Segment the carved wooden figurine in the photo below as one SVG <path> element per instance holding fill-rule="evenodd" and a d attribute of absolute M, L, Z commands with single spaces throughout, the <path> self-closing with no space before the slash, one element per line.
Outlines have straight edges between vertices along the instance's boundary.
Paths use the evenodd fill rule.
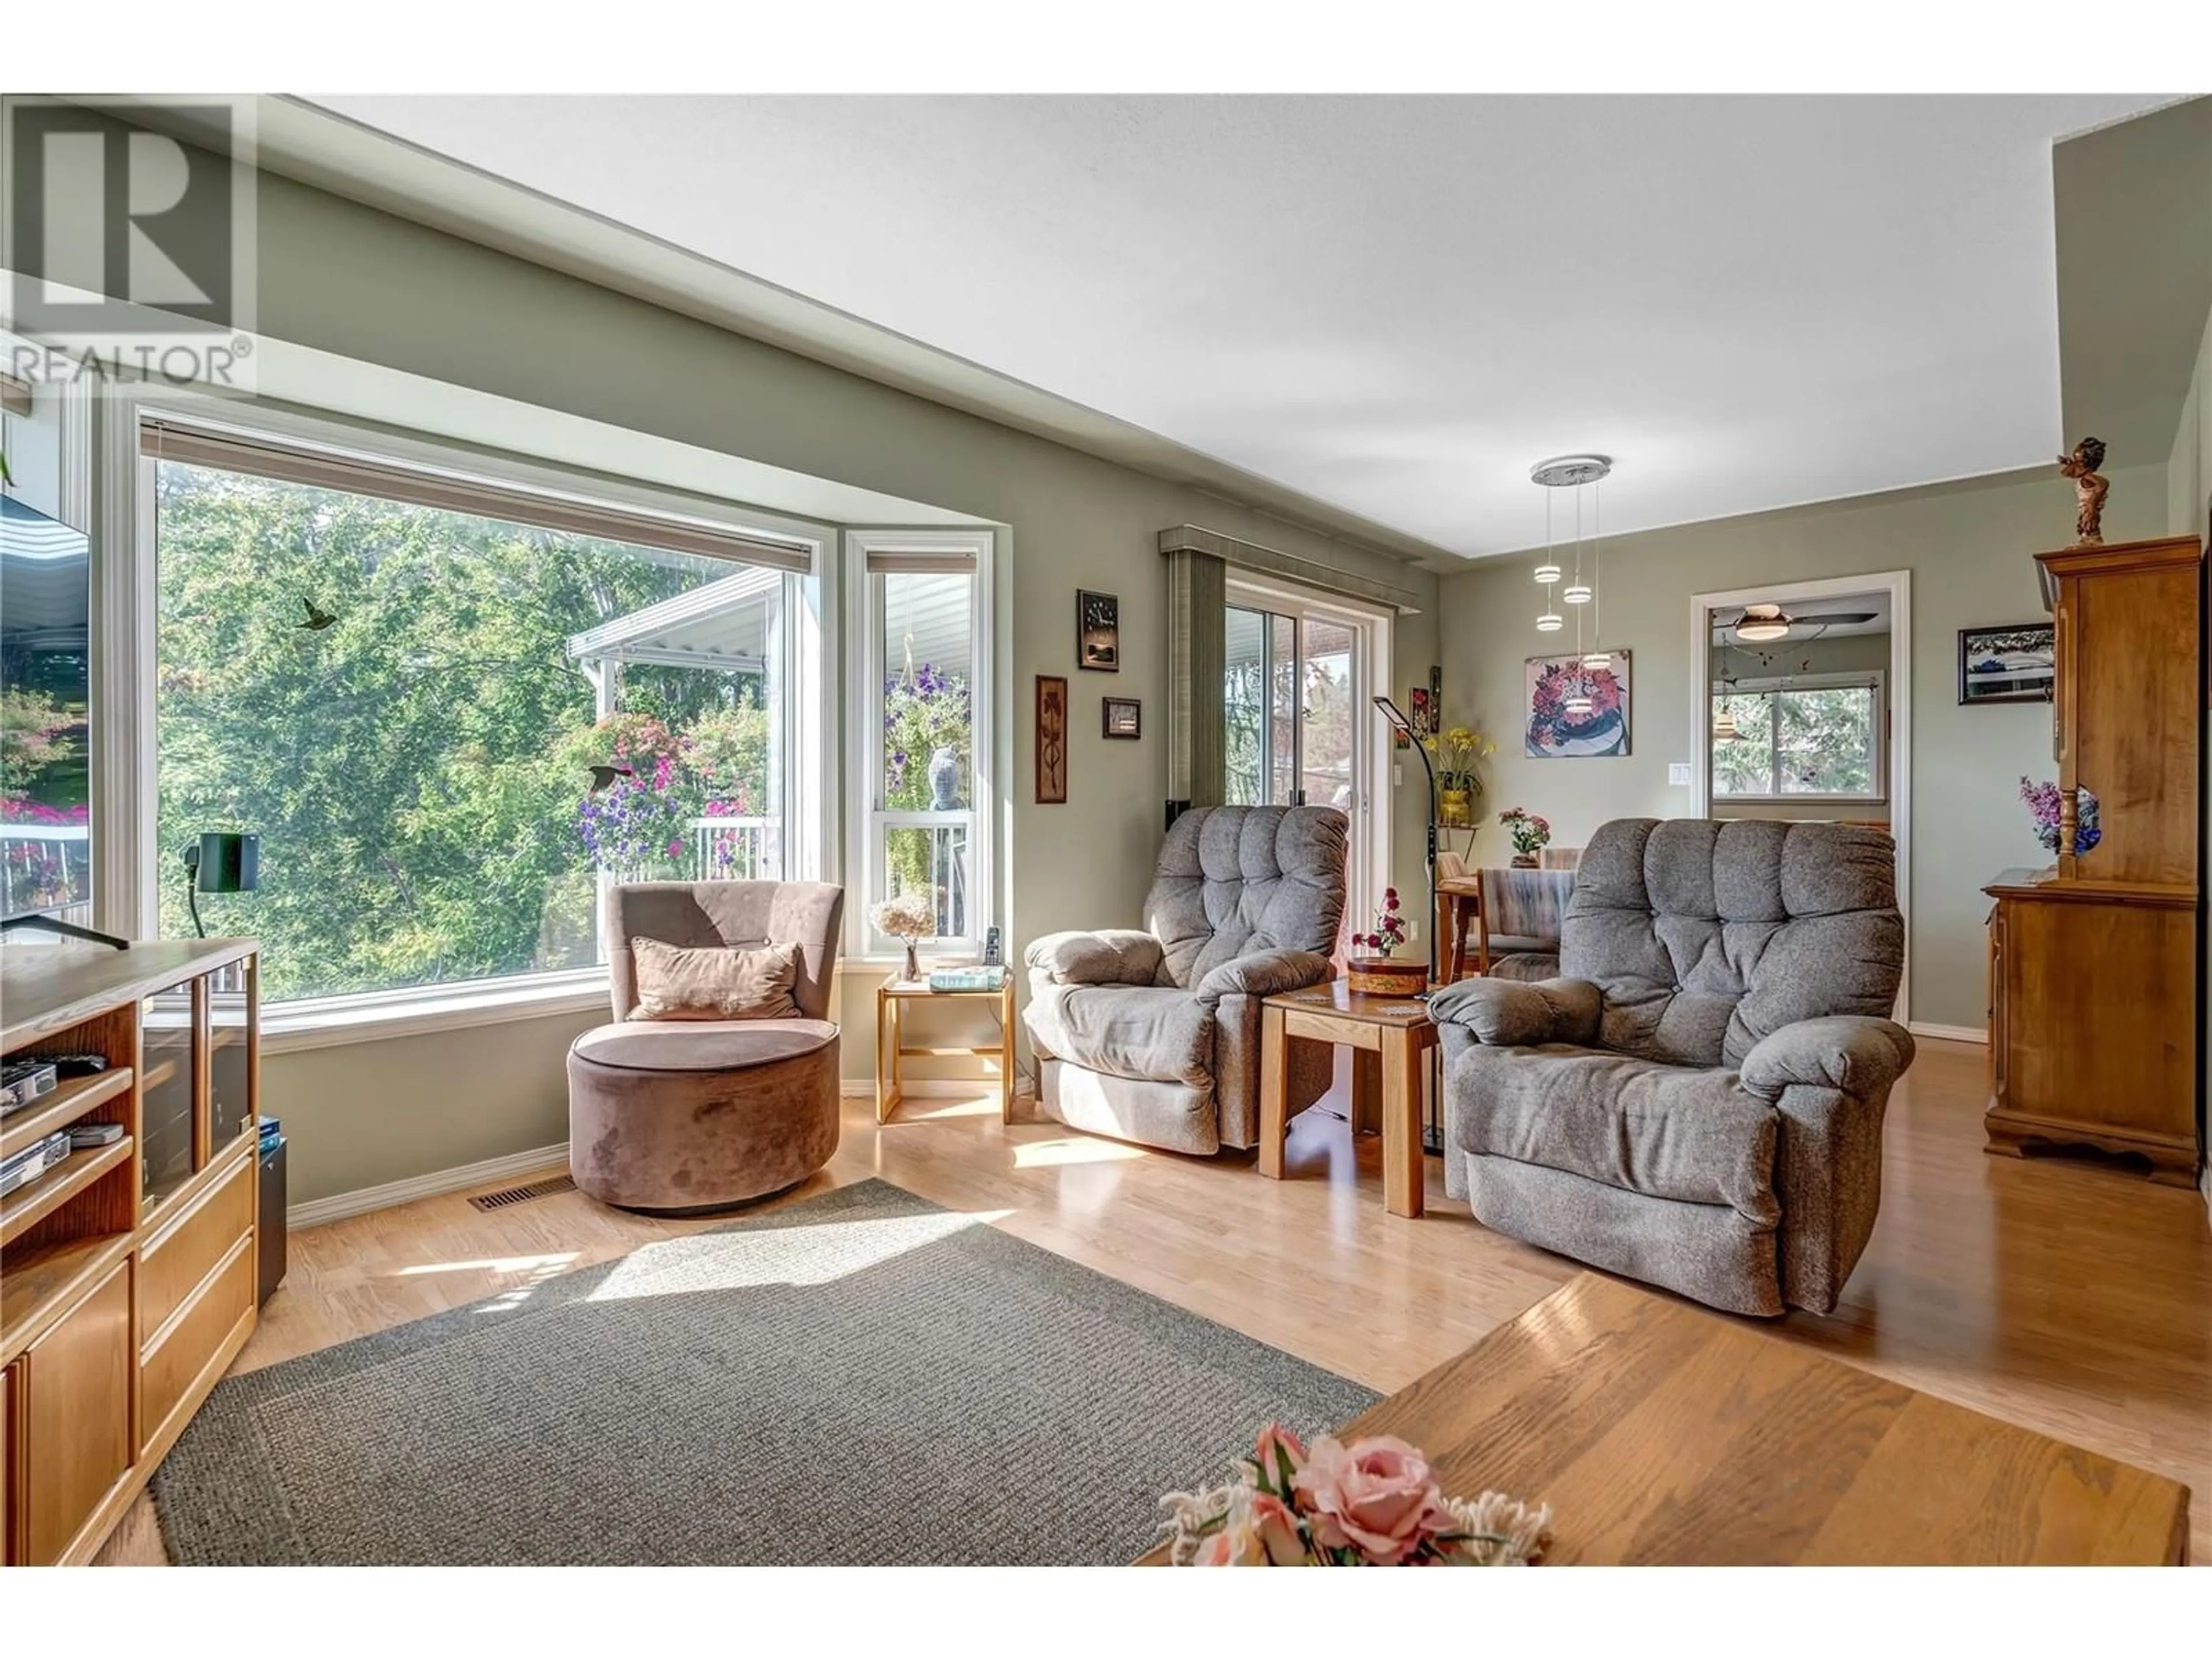
<path fill-rule="evenodd" d="M 2086 437 L 2076 445 L 2069 456 L 2063 456 L 2057 460 L 2062 475 L 2075 481 L 2077 495 L 2077 545 L 2102 544 L 2103 539 L 2100 526 L 2101 511 L 2110 484 L 2099 471 L 2106 459 L 2106 445 L 2096 437 Z"/>

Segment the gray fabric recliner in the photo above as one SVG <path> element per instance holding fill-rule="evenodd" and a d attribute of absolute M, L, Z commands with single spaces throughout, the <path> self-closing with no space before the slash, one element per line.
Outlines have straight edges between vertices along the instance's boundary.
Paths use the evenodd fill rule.
<path fill-rule="evenodd" d="M 1347 820 L 1340 811 L 1317 807 L 1212 807 L 1184 811 L 1170 829 L 1144 912 L 1144 928 L 1060 933 L 1035 940 L 1025 953 L 1032 994 L 1022 1016 L 1037 1058 L 1040 1106 L 1047 1115 L 1075 1128 L 1200 1155 L 1256 1144 L 1259 1125 L 1259 1006 L 1264 997 L 1330 980 L 1332 951 L 1345 903 Z M 1310 1104 L 1330 1086 L 1331 1054 L 1315 1044 L 1292 1042 L 1287 1070 L 1291 1112 Z"/>
<path fill-rule="evenodd" d="M 1912 1037 L 1890 1018 L 1904 962 L 1905 929 L 1895 903 L 1895 845 L 1887 833 L 1838 823 L 1632 819 L 1607 823 L 1589 842 L 1562 927 L 1561 977 L 1533 984 L 1470 979 L 1438 992 L 1431 1002 L 1445 1060 L 1446 1188 L 1493 1230 L 1736 1313 L 1830 1312 L 1872 1233 L 1880 1197 L 1882 1121 L 1890 1089 L 1914 1058 Z"/>

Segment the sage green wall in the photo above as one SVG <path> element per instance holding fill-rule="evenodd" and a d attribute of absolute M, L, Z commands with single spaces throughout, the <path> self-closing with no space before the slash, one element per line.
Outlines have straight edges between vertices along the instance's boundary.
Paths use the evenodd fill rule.
<path fill-rule="evenodd" d="M 1448 699 L 1500 738 L 1487 808 L 1521 805 L 1550 817 L 1558 845 L 1581 845 L 1604 820 L 1622 816 L 1685 816 L 1691 809 L 1691 790 L 1668 785 L 1668 763 L 1692 760 L 1691 673 L 1705 668 L 1694 649 L 1690 607 L 1692 593 L 1904 568 L 1912 572 L 1911 1018 L 1922 1023 L 1979 1028 L 1984 1024 L 1984 883 L 2001 867 L 2043 860 L 2015 793 L 2020 775 L 2053 776 L 2049 710 L 2035 705 L 1960 708 L 1954 694 L 1957 631 L 1963 627 L 2030 621 L 2044 615 L 2032 555 L 2069 541 L 2075 511 L 2070 487 L 2052 471 L 2037 470 L 1625 536 L 1607 543 L 1601 594 L 1608 647 L 1632 652 L 1631 756 L 1615 759 L 1528 760 L 1521 751 L 1523 659 L 1545 653 L 1528 557 L 1488 562 L 1443 580 L 1440 611 Z M 2105 528 L 2113 541 L 2162 532 L 2167 506 L 2163 464 L 2115 471 Z M 1510 849 L 1494 823 L 1480 831 L 1478 855 L 1502 861 Z"/>
<path fill-rule="evenodd" d="M 261 332 L 358 360 L 948 507 L 1010 529 L 997 629 L 1001 775 L 1011 781 L 1009 947 L 1054 928 L 1134 921 L 1160 841 L 1164 792 L 1165 572 L 1154 540 L 1160 528 L 1189 521 L 1418 591 L 1425 613 L 1398 621 L 1393 684 L 1412 684 L 1435 659 L 1434 577 L 1186 486 L 1133 471 L 281 178 L 264 177 L 258 206 Z M 562 1140 L 567 1133 L 559 1057 L 588 1016 L 564 1016 L 269 1057 L 266 1097 L 291 1134 L 295 1203 Z M 1069 803 L 1034 805 L 1030 704 L 1035 675 L 1066 674 L 1073 698 Z M 1121 596 L 1124 665 L 1119 674 L 1085 673 L 1073 667 L 1073 594 L 1081 586 Z M 854 972 L 844 984 L 846 1075 L 870 1076 L 873 979 Z M 1107 692 L 1144 700 L 1146 736 L 1135 744 L 1099 737 L 1097 702 Z M 1418 870 L 1424 800 L 1409 780 L 1397 799 L 1396 870 Z"/>
<path fill-rule="evenodd" d="M 2208 317 L 2207 327 L 2200 339 L 2188 392 L 2177 426 L 2167 466 L 2168 533 L 2204 535 L 2207 530 L 2208 495 L 2212 495 L 2212 317 Z"/>

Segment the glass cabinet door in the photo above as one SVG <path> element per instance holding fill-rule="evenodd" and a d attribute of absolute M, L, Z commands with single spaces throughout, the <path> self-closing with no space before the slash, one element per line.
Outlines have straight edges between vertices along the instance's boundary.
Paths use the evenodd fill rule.
<path fill-rule="evenodd" d="M 195 1105 L 198 1046 L 196 1039 L 200 1015 L 193 981 L 149 997 L 142 1006 L 143 1129 L 141 1152 L 144 1211 L 150 1213 L 188 1180 L 199 1163 Z"/>
<path fill-rule="evenodd" d="M 228 967 L 205 976 L 209 989 L 210 1158 L 218 1157 L 253 1125 L 255 1079 L 249 1040 L 253 1002 L 251 981 L 255 968 L 251 962 Z"/>

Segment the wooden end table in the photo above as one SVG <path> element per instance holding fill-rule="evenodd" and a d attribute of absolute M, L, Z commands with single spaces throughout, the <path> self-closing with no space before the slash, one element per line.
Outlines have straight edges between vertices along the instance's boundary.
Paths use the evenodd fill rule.
<path fill-rule="evenodd" d="M 1000 1064 L 1000 1104 L 1002 1122 L 1012 1122 L 1016 1080 L 1014 1006 L 1014 978 L 1009 970 L 1000 988 L 932 991 L 925 981 L 885 980 L 877 992 L 876 1106 L 878 1124 L 887 1123 L 903 1100 L 903 1060 L 909 1058 L 961 1056 L 995 1058 Z M 987 1046 L 910 1045 L 905 1040 L 903 1010 L 908 1003 L 915 1001 L 983 1001 L 996 1005 L 1000 1027 L 1000 1042 Z"/>
<path fill-rule="evenodd" d="M 2181 1484 L 1893 1382 L 1777 1335 L 1588 1273 L 1337 1431 L 1340 1438 L 1394 1434 L 1429 1453 L 1443 1491 L 1463 1497 L 1492 1488 L 1556 1510 L 1547 1565 L 2180 1565 L 2185 1558 L 2189 1491 Z M 1164 1547 L 1142 1559 L 1164 1564 Z"/>
<path fill-rule="evenodd" d="M 1415 999 L 1353 993 L 1344 980 L 1265 998 L 1261 1008 L 1260 1172 L 1267 1178 L 1282 1180 L 1287 1121 L 1287 1048 L 1294 1037 L 1354 1048 L 1354 1125 L 1379 1110 L 1383 1146 L 1386 1210 L 1409 1218 L 1424 1213 L 1425 1194 L 1421 1118 L 1429 1060 L 1437 1041 L 1425 1004 Z M 1379 1057 L 1379 1084 L 1371 1108 L 1367 1098 L 1371 1076 L 1362 1058 L 1371 1054 Z"/>

